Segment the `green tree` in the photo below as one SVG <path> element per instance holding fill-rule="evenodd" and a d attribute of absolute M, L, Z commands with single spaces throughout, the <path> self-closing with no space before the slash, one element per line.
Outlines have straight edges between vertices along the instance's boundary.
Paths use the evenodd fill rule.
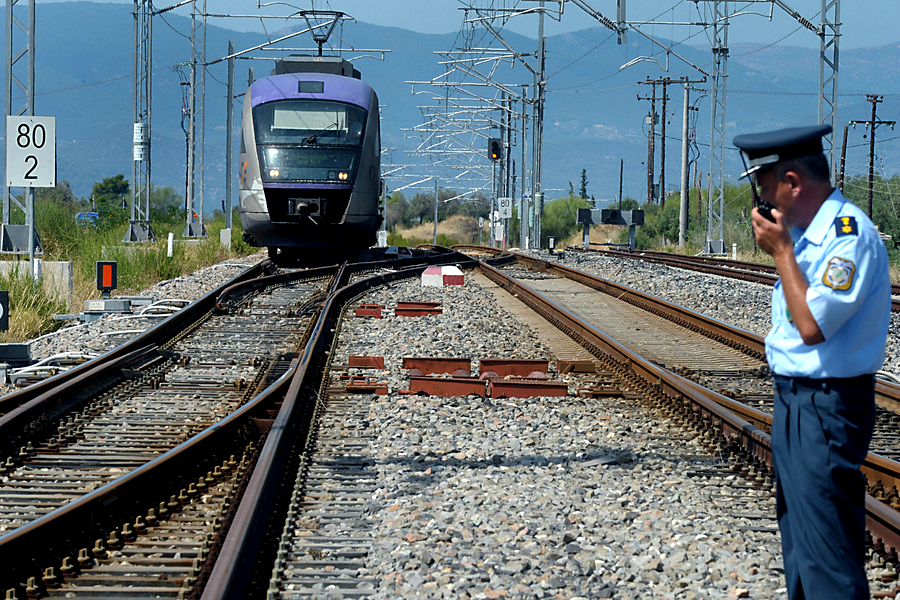
<path fill-rule="evenodd" d="M 621 202 L 621 210 L 635 210 L 640 208 L 640 203 L 636 199 L 629 197 L 624 197 Z"/>
<path fill-rule="evenodd" d="M 583 199 L 587 199 L 588 196 L 587 191 L 587 184 L 588 182 L 586 174 L 586 169 L 582 169 L 581 174 L 581 179 L 579 191 L 579 196 Z"/>
<path fill-rule="evenodd" d="M 466 199 L 460 195 L 457 191 L 450 189 L 438 189 L 438 218 L 439 222 L 460 213 L 461 208 Z"/>
<path fill-rule="evenodd" d="M 150 211 L 149 218 L 152 223 L 163 223 L 172 224 L 184 222 L 186 217 L 184 198 L 176 192 L 175 188 L 171 187 L 157 187 L 151 185 L 150 196 Z M 224 218 L 224 213 L 219 212 Z"/>
<path fill-rule="evenodd" d="M 434 198 L 433 194 L 416 193 L 408 204 L 408 214 L 412 223 L 420 224 L 424 222 L 429 222 L 433 220 L 434 202 Z"/>
<path fill-rule="evenodd" d="M 406 199 L 402 192 L 396 191 L 387 199 L 385 207 L 385 215 L 386 229 L 389 231 L 394 231 L 398 225 L 405 226 L 409 225 L 408 207 Z"/>
<path fill-rule="evenodd" d="M 481 192 L 477 191 L 470 196 L 461 200 L 459 204 L 459 214 L 472 217 L 476 219 L 481 217 L 486 219 L 489 215 L 489 207 L 490 203 L 488 198 Z"/>
<path fill-rule="evenodd" d="M 130 187 L 129 182 L 125 179 L 123 174 L 119 174 L 104 179 L 94 184 L 93 189 L 93 198 L 97 207 L 118 205 L 123 208 L 127 206 L 127 202 L 126 198 L 130 191 Z"/>
<path fill-rule="evenodd" d="M 542 244 L 546 242 L 547 238 L 552 236 L 559 242 L 569 237 L 578 230 L 579 226 L 576 222 L 578 208 L 588 208 L 588 203 L 586 199 L 572 195 L 566 198 L 558 199 L 545 205 L 541 223 Z"/>
<path fill-rule="evenodd" d="M 94 184 L 92 196 L 96 210 L 99 215 L 97 224 L 101 229 L 108 230 L 127 222 L 129 217 L 127 196 L 130 192 L 129 184 L 122 173 L 105 179 Z"/>

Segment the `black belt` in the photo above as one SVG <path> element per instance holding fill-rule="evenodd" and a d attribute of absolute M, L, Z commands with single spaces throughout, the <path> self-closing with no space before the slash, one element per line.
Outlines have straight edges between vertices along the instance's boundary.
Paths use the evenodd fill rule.
<path fill-rule="evenodd" d="M 871 386 L 875 375 L 869 374 L 846 378 L 815 378 L 783 376 L 777 374 L 773 374 L 773 378 L 789 381 L 793 392 L 796 393 L 798 387 L 803 387 L 809 389 L 820 389 L 827 393 L 834 388 L 863 386 Z"/>

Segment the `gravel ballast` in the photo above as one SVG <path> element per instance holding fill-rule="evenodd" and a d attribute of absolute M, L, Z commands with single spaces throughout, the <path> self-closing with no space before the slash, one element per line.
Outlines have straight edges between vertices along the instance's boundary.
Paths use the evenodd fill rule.
<path fill-rule="evenodd" d="M 688 434 L 659 421 L 657 415 L 623 399 L 592 400 L 577 398 L 494 399 L 475 397 L 441 398 L 392 394 L 375 398 L 370 415 L 378 437 L 372 452 L 384 477 L 371 502 L 372 520 L 379 524 L 365 575 L 382 581 L 374 598 L 775 598 L 783 595 L 779 540 L 774 523 L 774 502 L 767 491 L 752 489 L 746 481 L 721 469 L 727 464 L 707 454 Z M 488 294 L 470 282 L 463 288 L 423 288 L 415 282 L 394 285 L 363 300 L 385 304 L 387 316 L 398 301 L 442 301 L 444 314 L 417 318 L 346 319 L 336 361 L 357 354 L 385 356 L 393 391 L 407 387 L 400 367 L 402 356 L 460 356 L 474 359 L 495 357 L 554 358 L 528 329 L 510 324 Z M 716 474 L 688 476 L 704 470 Z"/>
<path fill-rule="evenodd" d="M 688 434 L 632 400 L 565 398 L 497 399 L 474 397 L 439 398 L 396 393 L 409 385 L 400 365 L 402 356 L 465 356 L 473 359 L 493 357 L 554 358 L 537 334 L 508 318 L 487 292 L 468 280 L 465 287 L 422 288 L 417 281 L 393 284 L 360 300 L 385 304 L 387 316 L 398 301 L 439 301 L 444 313 L 419 318 L 345 319 L 335 360 L 340 363 L 350 355 L 384 355 L 388 370 L 378 373 L 388 381 L 392 394 L 373 397 L 370 418 L 379 434 L 369 447 L 382 479 L 369 502 L 370 518 L 375 522 L 374 547 L 361 574 L 380 582 L 373 598 L 640 599 L 786 598 L 774 503 L 768 491 L 753 489 L 745 479 L 728 472 L 729 462 L 710 455 Z M 568 253 L 564 263 L 684 305 L 764 336 L 768 326 L 771 289 L 761 286 L 656 265 Z M 108 317 L 40 340 L 32 346 L 33 357 L 78 350 L 98 352 L 108 349 L 100 334 L 112 327 L 133 328 Z M 237 273 L 258 256 L 239 266 L 235 260 L 153 288 L 146 295 L 193 299 Z M 870 568 L 873 592 L 892 588 L 878 580 L 882 572 Z M 898 364 L 894 344 L 888 343 L 889 365 Z M 570 391 L 577 387 L 577 376 L 569 376 Z M 340 598 L 323 591 L 322 598 Z"/>

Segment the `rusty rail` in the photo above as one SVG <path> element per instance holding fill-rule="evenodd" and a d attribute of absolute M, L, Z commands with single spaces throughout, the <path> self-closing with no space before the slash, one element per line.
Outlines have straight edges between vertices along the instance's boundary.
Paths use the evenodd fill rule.
<path fill-rule="evenodd" d="M 616 250 L 599 250 L 595 249 L 585 250 L 570 247 L 566 251 L 590 252 L 612 257 L 647 261 L 690 270 L 758 283 L 769 285 L 774 285 L 778 278 L 777 272 L 774 265 L 702 256 L 682 255 L 664 252 L 642 251 L 629 252 Z M 900 300 L 892 299 L 892 312 L 900 312 Z M 900 296 L 900 285 L 892 283 L 892 296 Z"/>
<path fill-rule="evenodd" d="M 765 429 L 771 429 L 771 415 L 746 406 L 648 362 L 619 343 L 537 292 L 517 282 L 500 271 L 482 264 L 479 268 L 487 277 L 524 302 L 598 357 L 605 356 L 641 380 L 659 402 L 673 405 L 692 420 L 703 424 L 707 431 L 714 431 L 719 441 L 738 447 L 748 456 L 772 469 L 771 439 Z M 877 541 L 900 552 L 900 512 L 867 495 L 867 522 L 871 525 L 870 531 Z M 583 282 L 593 280 L 595 289 L 609 289 L 616 295 L 631 296 L 643 303 L 650 301 L 652 297 L 557 264 L 517 255 L 521 262 Z M 900 464 L 892 460 L 870 453 L 861 469 L 871 485 L 877 481 L 887 490 L 900 483 Z M 727 329 L 740 332 L 739 339 L 751 346 L 764 347 L 762 339 L 755 335 L 726 325 Z M 896 393 L 898 387 L 878 382 L 879 393 Z M 703 317 L 707 325 L 721 322 Z M 868 510 L 873 503 L 880 505 L 876 512 Z M 684 309 L 678 306 L 675 315 L 683 315 Z"/>
<path fill-rule="evenodd" d="M 283 402 L 260 454 L 256 467 L 239 505 L 232 525 L 202 593 L 203 600 L 244 599 L 254 586 L 266 581 L 278 549 L 264 543 L 280 524 L 279 507 L 286 503 L 281 495 L 293 480 L 296 469 L 290 468 L 304 452 L 305 438 L 315 411 L 325 360 L 325 352 L 334 342 L 335 328 L 344 307 L 370 289 L 395 281 L 420 276 L 422 265 L 453 264 L 465 267 L 475 266 L 475 260 L 455 252 L 443 252 L 418 261 L 418 265 L 379 274 L 351 284 L 346 284 L 354 270 L 372 271 L 372 264 L 343 268 L 337 275 L 312 332 L 311 338 L 301 355 Z"/>
<path fill-rule="evenodd" d="M 25 437 L 32 435 L 43 425 L 53 423 L 54 416 L 77 407 L 98 391 L 97 386 L 110 387 L 124 378 L 123 369 L 151 360 L 158 355 L 161 346 L 183 332 L 212 310 L 221 289 L 255 279 L 270 271 L 273 266 L 267 260 L 249 268 L 218 289 L 213 290 L 134 338 L 94 359 L 45 380 L 26 387 L 0 398 L 0 454 L 9 454 L 17 450 Z"/>

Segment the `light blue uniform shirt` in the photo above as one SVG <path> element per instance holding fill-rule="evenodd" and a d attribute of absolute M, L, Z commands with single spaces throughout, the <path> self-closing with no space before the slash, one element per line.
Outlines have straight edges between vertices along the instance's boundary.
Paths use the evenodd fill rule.
<path fill-rule="evenodd" d="M 874 226 L 864 212 L 847 200 L 836 188 L 819 210 L 807 229 L 794 228 L 792 234 L 795 242 L 794 255 L 809 285 L 806 295 L 806 301 L 825 339 L 822 343 L 810 346 L 805 344 L 789 315 L 781 282 L 776 282 L 772 299 L 772 328 L 765 340 L 767 359 L 773 373 L 784 376 L 817 378 L 843 378 L 875 373 L 882 367 L 885 357 L 885 345 L 890 321 L 891 291 L 887 252 Z"/>

